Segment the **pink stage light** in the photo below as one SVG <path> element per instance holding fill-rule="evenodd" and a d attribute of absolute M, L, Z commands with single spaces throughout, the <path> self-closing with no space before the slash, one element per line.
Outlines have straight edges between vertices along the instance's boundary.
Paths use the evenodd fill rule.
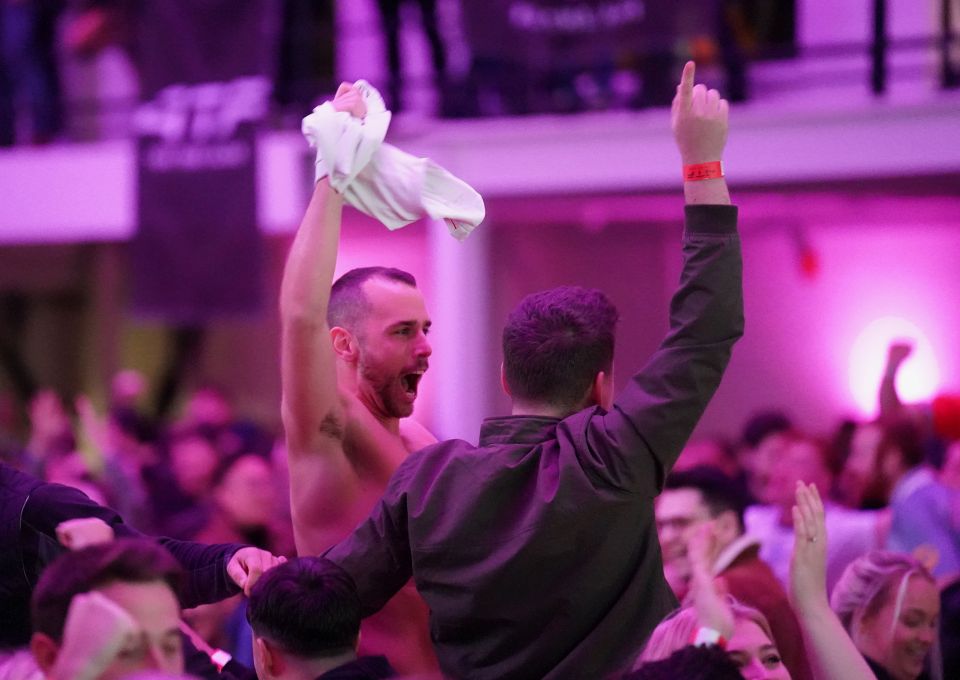
<path fill-rule="evenodd" d="M 932 345 L 921 329 L 907 319 L 890 316 L 875 320 L 863 329 L 854 342 L 850 352 L 849 367 L 849 385 L 854 401 L 865 417 L 872 417 L 878 414 L 878 391 L 891 342 L 898 341 L 907 342 L 913 346 L 913 351 L 898 371 L 896 383 L 897 392 L 904 403 L 928 401 L 938 392 L 940 378 L 939 366 Z"/>

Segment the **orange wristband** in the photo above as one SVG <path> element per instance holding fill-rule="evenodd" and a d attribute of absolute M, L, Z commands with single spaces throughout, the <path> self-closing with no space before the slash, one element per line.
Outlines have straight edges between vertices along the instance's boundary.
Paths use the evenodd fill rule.
<path fill-rule="evenodd" d="M 724 176 L 722 161 L 715 161 L 706 163 L 692 164 L 683 166 L 683 177 L 684 181 L 697 181 L 711 179 L 723 178 Z"/>

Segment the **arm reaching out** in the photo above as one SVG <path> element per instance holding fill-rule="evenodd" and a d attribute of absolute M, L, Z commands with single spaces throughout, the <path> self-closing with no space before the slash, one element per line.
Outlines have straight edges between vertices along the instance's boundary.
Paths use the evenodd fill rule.
<path fill-rule="evenodd" d="M 875 676 L 834 613 L 829 606 L 826 587 L 826 536 L 824 508 L 816 487 L 797 482 L 796 505 L 792 508 L 795 532 L 795 543 L 790 572 L 790 596 L 800 624 L 815 677 L 819 680 L 877 680 Z"/>

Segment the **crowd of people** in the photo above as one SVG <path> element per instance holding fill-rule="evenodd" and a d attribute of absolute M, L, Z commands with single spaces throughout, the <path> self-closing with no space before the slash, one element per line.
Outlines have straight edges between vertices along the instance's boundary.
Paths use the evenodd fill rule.
<path fill-rule="evenodd" d="M 156 424 L 139 409 L 147 385 L 128 370 L 114 378 L 106 416 L 81 397 L 69 407 L 51 390 L 33 397 L 28 438 L 4 440 L 0 472 L 0 648 L 0 678 L 102 679 L 127 677 L 322 678 L 869 678 L 909 680 L 958 676 L 960 649 L 960 442 L 950 400 L 916 408 L 899 403 L 894 379 L 910 348 L 895 344 L 878 394 L 882 415 L 872 422 L 843 422 L 828 440 L 810 435 L 773 410 L 745 422 L 738 442 L 689 438 L 719 383 L 744 323 L 737 216 L 719 162 L 726 144 L 728 108 L 717 92 L 695 84 L 693 63 L 686 65 L 672 108 L 673 131 L 684 166 L 684 269 L 670 308 L 670 330 L 658 350 L 617 396 L 613 389 L 613 350 L 618 312 L 602 292 L 570 286 L 530 295 L 511 313 L 503 332 L 503 384 L 513 403 L 510 416 L 486 419 L 477 444 L 439 441 L 409 418 L 431 353 L 429 314 L 413 276 L 373 265 L 334 279 L 344 195 L 332 187 L 333 159 L 318 159 L 318 181 L 285 266 L 280 299 L 283 438 L 236 417 L 227 398 L 211 385 L 194 390 L 176 421 Z M 344 84 L 331 103 L 331 121 L 364 119 L 369 92 Z"/>

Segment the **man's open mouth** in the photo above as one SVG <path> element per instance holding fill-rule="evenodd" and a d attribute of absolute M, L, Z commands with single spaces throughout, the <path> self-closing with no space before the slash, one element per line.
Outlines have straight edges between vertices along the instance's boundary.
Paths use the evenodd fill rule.
<path fill-rule="evenodd" d="M 423 376 L 424 371 L 418 371 L 416 372 L 408 373 L 401 376 L 401 383 L 406 393 L 412 396 L 416 396 L 419 383 Z"/>

